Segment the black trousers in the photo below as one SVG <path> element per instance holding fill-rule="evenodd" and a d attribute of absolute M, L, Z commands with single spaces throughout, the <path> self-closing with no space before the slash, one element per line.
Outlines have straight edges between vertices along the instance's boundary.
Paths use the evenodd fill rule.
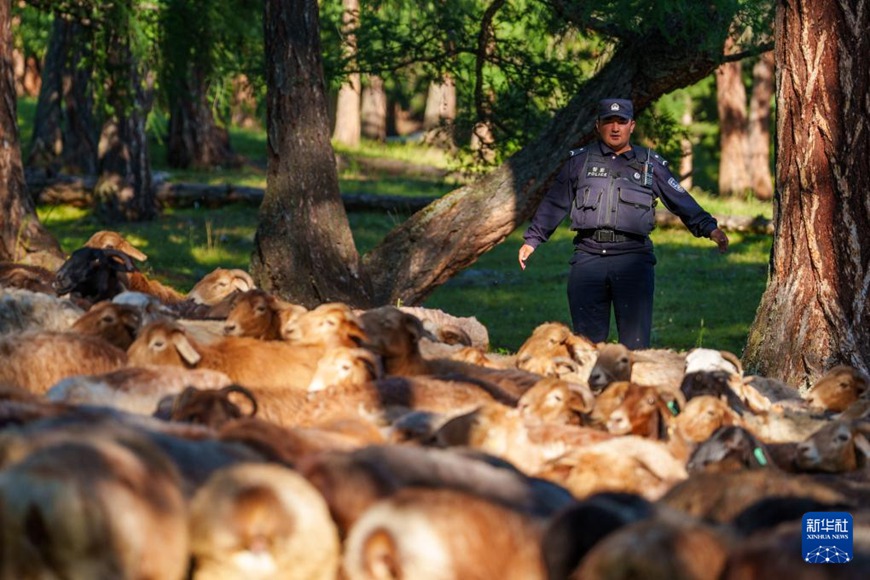
<path fill-rule="evenodd" d="M 654 268 L 656 261 L 655 255 L 649 252 L 609 255 L 600 255 L 577 250 L 571 260 L 567 291 L 574 332 L 584 336 L 595 342 L 606 341 L 610 330 L 611 308 L 614 312 L 619 342 L 632 349 L 649 348 L 651 335 L 654 291 Z"/>

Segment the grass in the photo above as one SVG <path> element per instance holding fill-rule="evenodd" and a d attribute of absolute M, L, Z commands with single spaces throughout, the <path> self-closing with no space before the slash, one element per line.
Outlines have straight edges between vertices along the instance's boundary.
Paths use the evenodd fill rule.
<path fill-rule="evenodd" d="M 693 238 L 683 227 L 653 232 L 658 259 L 652 345 L 682 350 L 702 346 L 727 350 L 740 354 L 766 283 L 771 236 L 730 233 L 731 251 L 723 257 L 709 240 Z M 519 269 L 515 256 L 522 241 L 523 226 L 470 267 L 433 292 L 423 305 L 461 316 L 476 316 L 489 330 L 492 349 L 514 352 L 537 325 L 546 321 L 569 321 L 565 284 L 573 234 L 563 225 L 532 257 L 525 272 Z M 159 222 L 113 225 L 149 256 L 145 272 L 185 292 L 202 276 L 217 267 L 248 268 L 257 218 L 257 209 L 231 205 L 218 211 L 203 209 L 166 210 Z M 459 183 L 446 173 L 449 163 L 438 150 L 417 144 L 380 144 L 368 142 L 353 150 L 336 149 L 341 162 L 340 185 L 344 194 L 439 196 L 453 189 Z M 165 150 L 159 140 L 151 138 L 153 169 L 168 172 L 172 180 L 208 183 L 231 183 L 256 187 L 266 187 L 265 136 L 261 130 L 231 129 L 231 141 L 235 149 L 251 162 L 241 170 L 219 169 L 206 172 L 170 171 L 162 162 Z M 38 215 L 68 253 L 81 245 L 92 233 L 106 227 L 84 210 L 67 207 L 39 207 Z M 363 253 L 373 248 L 386 232 L 406 218 L 400 214 L 373 212 L 353 212 L 348 215 L 359 252 Z M 723 199 L 695 190 L 694 196 L 711 214 L 772 217 L 772 205 L 751 199 Z M 19 123 L 23 145 L 27 145 L 35 101 L 19 102 Z M 436 171 L 405 171 L 396 168 L 411 163 L 414 170 L 427 165 Z"/>

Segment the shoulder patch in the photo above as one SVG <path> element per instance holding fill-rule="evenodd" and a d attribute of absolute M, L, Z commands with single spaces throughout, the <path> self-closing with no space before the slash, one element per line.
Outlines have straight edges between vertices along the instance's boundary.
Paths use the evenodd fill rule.
<path fill-rule="evenodd" d="M 673 177 L 669 178 L 668 183 L 673 189 L 679 192 L 684 192 L 685 190 L 684 189 L 677 180 Z"/>
<path fill-rule="evenodd" d="M 584 147 L 578 149 L 570 150 L 569 155 L 569 157 L 572 157 L 576 155 L 585 151 L 587 149 Z"/>

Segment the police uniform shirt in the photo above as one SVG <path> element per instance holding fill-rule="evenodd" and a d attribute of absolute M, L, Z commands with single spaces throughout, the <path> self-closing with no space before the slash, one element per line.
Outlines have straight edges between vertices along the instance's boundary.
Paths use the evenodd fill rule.
<path fill-rule="evenodd" d="M 608 146 L 599 140 L 594 144 L 571 152 L 571 156 L 563 165 L 554 183 L 545 195 L 524 235 L 525 242 L 534 248 L 547 240 L 570 211 L 574 198 L 574 189 L 572 185 L 584 170 L 588 150 L 598 150 L 602 156 L 610 157 L 608 169 L 616 175 L 630 175 L 637 171 L 637 161 L 646 162 L 647 148 L 632 145 L 631 149 L 618 155 Z M 652 192 L 655 197 L 661 200 L 666 208 L 680 218 L 690 232 L 697 237 L 709 237 L 710 233 L 718 227 L 717 221 L 697 203 L 695 199 L 682 187 L 667 167 L 667 161 L 654 151 L 650 151 L 649 158 L 653 169 Z M 598 242 L 588 236 L 578 235 L 574 240 L 576 249 L 598 254 L 618 254 L 630 252 L 653 252 L 653 246 L 648 235 L 618 242 Z M 570 226 L 576 231 L 576 223 Z"/>

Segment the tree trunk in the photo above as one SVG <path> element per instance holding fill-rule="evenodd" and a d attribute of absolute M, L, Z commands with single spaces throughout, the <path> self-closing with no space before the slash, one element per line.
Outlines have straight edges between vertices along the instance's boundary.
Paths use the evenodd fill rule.
<path fill-rule="evenodd" d="M 27 162 L 27 167 L 40 167 L 50 174 L 60 172 L 78 174 L 93 174 L 97 171 L 98 149 L 98 132 L 94 114 L 90 86 L 91 70 L 77 65 L 89 56 L 90 41 L 88 28 L 75 21 L 56 16 L 53 23 L 52 31 L 43 69 L 42 79 Z"/>
<path fill-rule="evenodd" d="M 429 86 L 424 114 L 423 129 L 428 133 L 426 141 L 435 144 L 453 144 L 453 126 L 456 116 L 456 88 L 452 77 L 446 75 L 438 82 L 431 82 Z"/>
<path fill-rule="evenodd" d="M 110 51 L 110 73 L 113 77 L 108 90 L 108 100 L 115 114 L 105 127 L 101 137 L 100 180 L 96 188 L 97 212 L 106 222 L 151 220 L 158 216 L 158 207 L 151 183 L 151 168 L 145 128 L 145 124 L 151 101 L 151 89 L 145 87 L 130 47 L 130 39 L 121 32 L 114 37 Z"/>
<path fill-rule="evenodd" d="M 688 135 L 681 140 L 681 157 L 679 167 L 679 174 L 681 186 L 688 191 L 693 187 L 693 144 L 691 139 Z M 681 125 L 688 131 L 691 127 L 693 123 L 693 100 L 690 94 L 686 93 L 684 97 L 684 110 L 681 119 Z"/>
<path fill-rule="evenodd" d="M 361 129 L 361 75 L 357 72 L 352 72 L 340 87 L 337 100 L 333 138 L 337 143 L 350 147 L 358 147 L 360 143 Z M 357 49 L 356 30 L 359 25 L 359 0 L 342 0 L 342 30 L 344 41 L 342 47 L 346 59 L 355 61 Z"/>
<path fill-rule="evenodd" d="M 230 145 L 228 132 L 217 125 L 206 93 L 206 84 L 200 71 L 190 70 L 185 80 L 177 80 L 176 90 L 169 92 L 173 97 L 170 106 L 170 116 L 167 141 L 167 161 L 170 167 L 205 169 L 238 165 L 238 159 Z"/>
<path fill-rule="evenodd" d="M 743 196 L 749 188 L 749 182 L 746 164 L 747 121 L 746 116 L 746 93 L 742 78 L 742 65 L 740 61 L 724 63 L 716 71 L 717 102 L 719 117 L 720 139 L 719 194 L 724 197 Z M 726 55 L 733 50 L 734 40 L 729 37 L 725 45 Z"/>
<path fill-rule="evenodd" d="M 386 141 L 387 131 L 387 98 L 383 79 L 376 75 L 368 75 L 366 85 L 363 89 L 361 111 L 362 121 L 361 132 L 366 138 L 380 142 Z"/>
<path fill-rule="evenodd" d="M 364 257 L 363 265 L 372 278 L 375 304 L 394 304 L 399 300 L 408 305 L 418 305 L 438 286 L 476 261 L 478 257 L 502 241 L 531 216 L 571 149 L 584 145 L 595 138 L 594 125 L 598 100 L 616 94 L 632 97 L 638 113 L 662 95 L 676 89 L 693 84 L 712 72 L 719 63 L 722 56 L 704 53 L 691 40 L 677 46 L 663 38 L 652 35 L 628 47 L 619 48 L 611 59 L 555 117 L 546 130 L 502 165 L 475 183 L 455 190 L 413 216 L 389 233 L 380 244 Z"/>
<path fill-rule="evenodd" d="M 753 85 L 749 111 L 749 120 L 747 146 L 747 164 L 749 175 L 749 185 L 758 200 L 771 200 L 773 196 L 773 180 L 770 169 L 770 159 L 771 137 L 770 133 L 771 111 L 771 105 L 774 93 L 774 59 L 772 51 L 763 54 L 753 68 Z"/>
<path fill-rule="evenodd" d="M 807 386 L 833 365 L 844 362 L 867 374 L 870 357 L 870 282 L 870 214 L 867 203 L 870 186 L 870 141 L 864 128 L 870 115 L 870 78 L 866 64 L 870 58 L 870 13 L 860 1 L 818 2 L 814 0 L 777 1 L 775 59 L 777 63 L 777 184 L 774 243 L 771 256 L 769 281 L 750 332 L 743 365 L 751 371 L 802 386 Z"/>
<path fill-rule="evenodd" d="M 324 302 L 341 301 L 362 307 L 370 305 L 368 282 L 360 271 L 359 260 L 340 195 L 334 153 L 331 146 L 321 56 L 318 4 L 317 0 L 267 0 L 265 7 L 265 41 L 267 59 L 267 105 L 268 161 L 266 193 L 260 210 L 251 269 L 258 286 L 309 308 Z"/>
<path fill-rule="evenodd" d="M 60 246 L 55 239 L 39 222 L 32 199 L 27 192 L 24 177 L 17 122 L 17 98 L 12 60 L 11 0 L 0 0 L 0 93 L 4 103 L 0 110 L 0 140 L 4 145 L 0 150 L 0 222 L 0 260 L 19 261 L 27 257 L 42 254 L 48 257 L 60 258 L 62 254 Z"/>

